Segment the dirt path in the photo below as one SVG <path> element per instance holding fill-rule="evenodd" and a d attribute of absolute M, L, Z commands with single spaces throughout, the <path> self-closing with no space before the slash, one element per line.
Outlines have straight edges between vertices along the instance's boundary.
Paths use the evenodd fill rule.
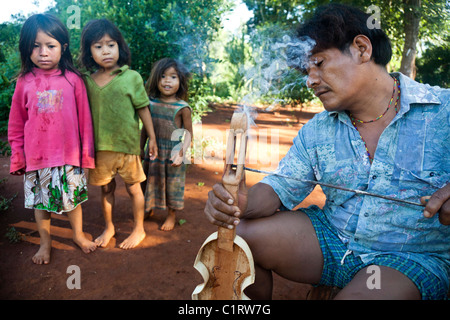
<path fill-rule="evenodd" d="M 200 275 L 192 266 L 199 249 L 206 238 L 218 229 L 206 220 L 203 212 L 208 192 L 215 183 L 220 181 L 224 163 L 220 160 L 220 148 L 226 149 L 225 133 L 235 107 L 220 106 L 204 118 L 201 126 L 197 125 L 194 134 L 197 138 L 202 137 L 206 147 L 205 154 L 210 157 L 204 160 L 197 156 L 188 168 L 185 195 L 185 209 L 179 213 L 178 218 L 187 221 L 170 232 L 159 231 L 159 227 L 165 219 L 165 212 L 159 211 L 145 222 L 147 237 L 137 248 L 127 251 L 119 249 L 117 245 L 124 240 L 131 231 L 133 222 L 130 204 L 123 182 L 119 179 L 116 194 L 116 207 L 113 215 L 116 228 L 116 235 L 107 247 L 86 255 L 71 241 L 71 230 L 67 217 L 52 215 L 52 262 L 48 265 L 34 265 L 30 260 L 38 249 L 39 239 L 32 210 L 23 209 L 23 178 L 9 175 L 9 158 L 0 156 L 0 180 L 6 178 L 6 182 L 0 183 L 0 195 L 9 198 L 18 193 L 7 212 L 0 211 L 0 299 L 88 299 L 189 300 L 195 287 L 203 281 Z M 258 113 L 255 131 L 258 143 L 249 143 L 250 153 L 258 162 L 251 166 L 271 171 L 287 151 L 298 130 L 319 110 L 293 111 Z M 90 187 L 88 201 L 83 205 L 84 231 L 91 239 L 96 237 L 103 231 L 103 220 L 100 207 L 100 188 Z M 293 283 L 275 276 L 273 299 L 277 300 L 304 299 L 310 287 L 306 285 Z M 67 270 L 70 265 L 79 266 L 81 274 L 81 289 L 68 289 L 66 282 L 70 275 Z M 12 244 L 4 236 L 11 226 L 25 235 L 25 240 Z M 308 205 L 313 202 L 323 206 L 323 194 L 316 189 L 301 205 Z M 263 175 L 247 173 L 247 182 L 250 186 L 262 179 Z M 276 140 L 268 138 L 279 135 L 279 146 L 275 147 Z M 271 156 L 262 156 L 267 150 Z"/>

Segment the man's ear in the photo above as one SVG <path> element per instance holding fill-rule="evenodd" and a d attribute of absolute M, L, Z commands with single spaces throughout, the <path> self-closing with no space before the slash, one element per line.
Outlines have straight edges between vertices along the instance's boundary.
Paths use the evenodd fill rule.
<path fill-rule="evenodd" d="M 372 56 L 372 45 L 370 40 L 367 36 L 363 35 L 359 35 L 354 38 L 352 45 L 356 49 L 360 59 L 362 63 L 370 61 Z"/>

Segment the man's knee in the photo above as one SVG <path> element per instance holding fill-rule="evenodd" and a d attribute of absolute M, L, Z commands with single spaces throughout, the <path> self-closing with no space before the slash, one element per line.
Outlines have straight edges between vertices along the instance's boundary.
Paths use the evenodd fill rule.
<path fill-rule="evenodd" d="M 255 220 L 249 219 L 241 219 L 236 229 L 236 234 L 243 238 L 246 242 L 251 243 L 249 242 L 253 243 L 257 241 L 260 237 L 259 236 L 259 229 L 255 224 Z"/>
<path fill-rule="evenodd" d="M 399 271 L 389 267 L 383 266 L 371 265 L 359 271 L 346 287 L 343 288 L 336 297 L 336 299 L 346 300 L 359 299 L 391 299 L 413 300 L 420 299 L 421 295 L 419 290 L 413 282 L 405 275 Z"/>

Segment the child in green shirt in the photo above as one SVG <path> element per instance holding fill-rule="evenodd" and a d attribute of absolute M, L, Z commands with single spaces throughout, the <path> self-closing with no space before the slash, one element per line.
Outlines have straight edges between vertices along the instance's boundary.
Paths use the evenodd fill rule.
<path fill-rule="evenodd" d="M 116 186 L 115 177 L 118 172 L 125 183 L 127 191 L 132 201 L 134 220 L 134 228 L 131 234 L 118 246 L 123 249 L 130 249 L 136 247 L 145 237 L 143 222 L 144 218 L 144 198 L 140 183 L 146 180 L 140 160 L 140 143 L 139 118 L 143 123 L 144 127 L 150 138 L 149 156 L 154 159 L 158 153 L 151 115 L 148 108 L 149 100 L 146 94 L 141 76 L 135 71 L 129 69 L 130 59 L 130 51 L 117 27 L 106 19 L 91 20 L 83 29 L 81 40 L 81 63 L 90 71 L 96 71 L 85 77 L 86 86 L 92 114 L 94 130 L 96 155 L 95 164 L 96 168 L 89 171 L 89 184 L 101 186 L 102 204 L 102 209 L 105 220 L 105 231 L 94 241 L 97 245 L 105 248 L 116 232 L 112 220 L 112 214 L 114 206 L 114 193 Z"/>

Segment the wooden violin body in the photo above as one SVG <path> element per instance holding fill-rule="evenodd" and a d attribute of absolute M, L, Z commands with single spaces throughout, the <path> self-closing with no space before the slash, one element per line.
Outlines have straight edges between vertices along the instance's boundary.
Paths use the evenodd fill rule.
<path fill-rule="evenodd" d="M 218 232 L 215 232 L 206 239 L 199 252 L 195 261 L 194 266 L 202 276 L 204 282 L 196 287 L 192 295 L 192 300 L 248 300 L 248 298 L 243 292 L 244 289 L 254 282 L 254 269 L 253 260 L 248 258 L 253 256 L 247 244 L 241 237 L 236 236 L 233 242 L 233 248 L 231 252 L 218 247 Z"/>
<path fill-rule="evenodd" d="M 192 299 L 197 300 L 243 300 L 248 298 L 243 292 L 245 288 L 254 282 L 255 272 L 253 258 L 250 249 L 245 240 L 236 235 L 235 228 L 230 229 L 219 227 L 218 231 L 210 235 L 205 241 L 201 247 L 194 263 L 194 267 L 199 271 L 203 278 L 203 283 L 197 286 L 192 294 Z M 247 141 L 247 116 L 243 113 L 234 113 L 230 125 L 230 132 L 227 144 L 225 169 L 222 181 L 223 185 L 231 193 L 236 205 L 239 185 L 242 179 L 245 159 L 245 153 Z M 232 165 L 234 161 L 236 138 L 240 134 L 240 148 L 237 159 L 236 170 L 232 170 Z"/>

